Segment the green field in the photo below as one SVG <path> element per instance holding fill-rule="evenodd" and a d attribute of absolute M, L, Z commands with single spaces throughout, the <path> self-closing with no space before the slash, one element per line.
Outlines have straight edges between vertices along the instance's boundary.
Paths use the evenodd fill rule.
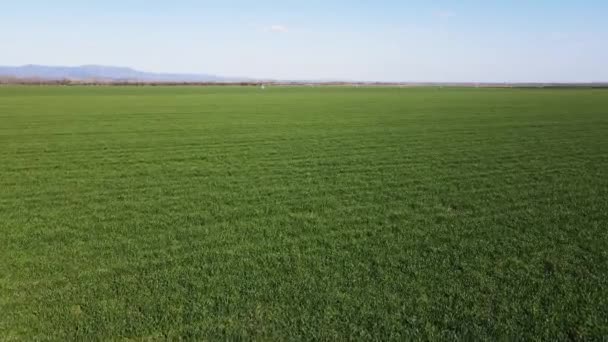
<path fill-rule="evenodd" d="M 0 87 L 0 339 L 237 339 L 403 340 L 410 338 L 434 339 L 441 338 L 599 339 L 608 337 L 608 90 L 381 88 L 290 88 L 188 87 L 4 87 Z"/>

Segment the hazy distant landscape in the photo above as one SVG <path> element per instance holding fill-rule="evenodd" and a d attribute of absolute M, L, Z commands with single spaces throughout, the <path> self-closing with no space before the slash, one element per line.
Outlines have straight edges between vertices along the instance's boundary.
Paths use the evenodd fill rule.
<path fill-rule="evenodd" d="M 87 65 L 74 67 L 31 65 L 24 65 L 26 66 L 12 67 L 0 66 L 0 78 L 8 79 L 12 78 L 18 80 L 30 80 L 57 81 L 61 80 L 84 81 L 111 82 L 177 82 L 181 83 L 202 82 L 232 82 L 249 81 L 245 78 L 230 78 L 217 76 L 213 75 L 157 73 L 143 72 L 131 68 L 94 65 Z"/>
<path fill-rule="evenodd" d="M 573 82 L 566 83 L 544 82 L 511 83 L 505 82 L 420 82 L 412 81 L 390 82 L 344 80 L 288 80 L 223 77 L 209 74 L 186 74 L 141 72 L 132 68 L 94 65 L 87 65 L 75 67 L 31 65 L 16 67 L 0 66 L 0 84 L 34 84 L 38 83 L 57 84 L 136 84 L 144 83 L 151 84 L 174 84 L 178 85 L 189 84 L 231 84 L 256 85 L 265 84 L 288 85 L 362 85 L 433 86 L 486 87 L 562 87 L 566 86 L 593 87 L 608 87 L 608 82 L 579 83 Z"/>

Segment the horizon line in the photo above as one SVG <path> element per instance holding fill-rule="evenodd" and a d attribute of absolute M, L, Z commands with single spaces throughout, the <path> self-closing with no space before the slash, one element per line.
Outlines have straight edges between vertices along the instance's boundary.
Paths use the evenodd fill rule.
<path fill-rule="evenodd" d="M 27 63 L 18 65 L 8 65 L 0 64 L 0 68 L 13 68 L 36 67 L 59 68 L 73 68 L 98 67 L 120 69 L 127 69 L 132 71 L 150 74 L 184 76 L 211 76 L 229 79 L 241 79 L 239 80 L 231 81 L 209 82 L 212 83 L 235 83 L 251 81 L 252 82 L 285 83 L 313 83 L 317 84 L 330 83 L 341 83 L 364 84 L 369 83 L 392 84 L 435 84 L 439 85 L 444 84 L 477 84 L 481 85 L 486 84 L 494 85 L 503 84 L 532 84 L 536 85 L 547 84 L 603 84 L 608 83 L 608 80 L 602 81 L 590 80 L 580 81 L 547 81 L 541 80 L 519 81 L 506 81 L 502 80 L 482 81 L 471 80 L 461 81 L 402 80 L 398 81 L 368 80 L 356 80 L 326 77 L 306 79 L 298 78 L 275 78 L 261 77 L 239 76 L 225 76 L 217 73 L 201 72 L 182 72 L 160 71 L 152 71 L 148 69 L 124 65 L 97 64 L 93 63 L 89 64 L 45 64 Z M 59 78 L 51 78 L 40 76 L 35 76 L 42 79 L 52 81 L 62 80 L 81 81 L 81 79 Z M 0 74 L 0 77 L 10 77 L 23 80 L 35 77 L 18 77 Z M 151 83 L 207 83 L 205 82 L 148 82 Z"/>

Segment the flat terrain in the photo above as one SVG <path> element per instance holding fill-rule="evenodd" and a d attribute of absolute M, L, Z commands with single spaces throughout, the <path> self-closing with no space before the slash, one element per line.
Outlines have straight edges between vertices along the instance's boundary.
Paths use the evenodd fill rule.
<path fill-rule="evenodd" d="M 575 339 L 608 337 L 608 90 L 330 88 L 146 87 L 46 87 L 0 87 L 0 339 L 49 339 L 188 338 L 322 339 L 499 338 Z"/>

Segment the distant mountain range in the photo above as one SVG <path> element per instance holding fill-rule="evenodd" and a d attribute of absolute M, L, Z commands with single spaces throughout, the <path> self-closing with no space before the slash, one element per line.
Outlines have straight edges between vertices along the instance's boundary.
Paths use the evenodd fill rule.
<path fill-rule="evenodd" d="M 241 82 L 252 81 L 251 79 L 243 78 L 233 78 L 207 74 L 189 74 L 155 73 L 145 72 L 126 67 L 120 67 L 96 65 L 86 65 L 73 67 L 57 66 L 29 65 L 14 67 L 0 66 L 0 77 L 5 77 L 23 79 L 62 80 L 85 81 L 129 82 Z"/>
<path fill-rule="evenodd" d="M 21 83 L 61 83 L 66 80 L 78 83 L 135 83 L 139 82 L 150 83 L 255 83 L 309 85 L 382 85 L 405 86 L 446 86 L 469 87 L 556 87 L 571 86 L 594 87 L 608 87 L 608 82 L 572 83 L 516 82 L 512 83 L 496 82 L 369 82 L 338 80 L 293 80 L 255 79 L 243 77 L 225 77 L 209 74 L 150 73 L 132 69 L 134 68 L 97 65 L 87 65 L 71 67 L 61 66 L 26 65 L 17 67 L 7 66 L 0 66 L 0 84 Z"/>

